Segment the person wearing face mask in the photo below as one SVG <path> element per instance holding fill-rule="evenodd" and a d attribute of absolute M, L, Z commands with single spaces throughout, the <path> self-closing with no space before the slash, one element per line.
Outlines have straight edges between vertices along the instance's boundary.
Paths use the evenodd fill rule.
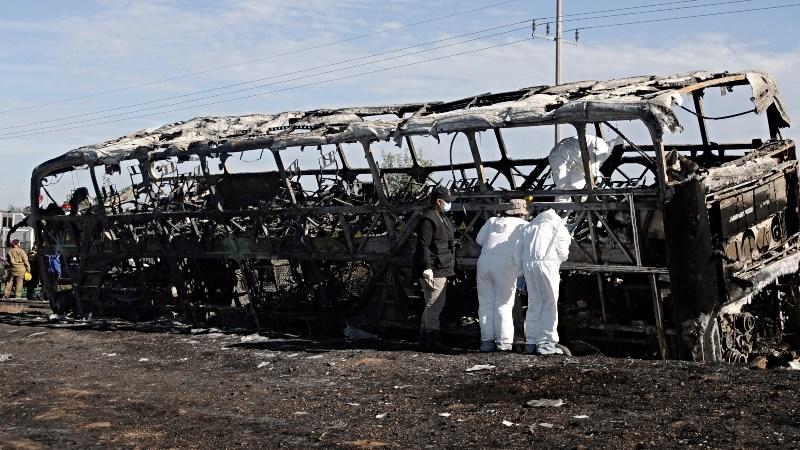
<path fill-rule="evenodd" d="M 455 275 L 455 249 L 454 224 L 444 215 L 450 209 L 452 198 L 448 189 L 442 186 L 435 186 L 429 197 L 430 205 L 424 209 L 417 224 L 416 232 L 417 236 L 413 271 L 415 276 L 420 278 L 425 304 L 422 316 L 419 344 L 423 351 L 443 352 L 450 350 L 441 342 L 440 331 L 440 315 L 446 303 L 446 290 L 447 278 Z"/>

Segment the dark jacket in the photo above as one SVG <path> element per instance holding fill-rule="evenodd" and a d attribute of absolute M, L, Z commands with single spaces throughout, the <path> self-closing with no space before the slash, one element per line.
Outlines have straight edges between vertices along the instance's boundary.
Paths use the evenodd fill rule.
<path fill-rule="evenodd" d="M 413 271 L 415 276 L 421 278 L 423 270 L 432 269 L 434 277 L 449 277 L 455 275 L 454 269 L 455 265 L 455 250 L 454 227 L 453 223 L 435 207 L 429 205 L 423 212 L 417 224 L 416 232 L 417 237 Z"/>

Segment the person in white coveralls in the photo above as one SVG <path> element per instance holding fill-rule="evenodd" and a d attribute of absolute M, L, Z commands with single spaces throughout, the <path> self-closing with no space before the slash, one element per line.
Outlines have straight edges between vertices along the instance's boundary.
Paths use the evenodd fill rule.
<path fill-rule="evenodd" d="M 547 209 L 535 217 L 522 231 L 518 250 L 518 254 L 528 291 L 528 306 L 525 323 L 525 336 L 526 340 L 525 353 L 542 355 L 551 354 L 563 354 L 562 350 L 557 346 L 559 339 L 557 331 L 558 319 L 557 303 L 559 294 L 560 275 L 559 270 L 562 263 L 568 259 L 571 236 L 562 218 L 552 209 Z"/>
<path fill-rule="evenodd" d="M 516 280 L 521 274 L 518 248 L 522 229 L 528 223 L 525 219 L 529 214 L 524 199 L 511 199 L 512 209 L 504 211 L 505 216 L 491 218 L 482 226 L 475 240 L 482 248 L 478 261 L 476 278 L 479 307 L 478 313 L 480 322 L 481 338 L 480 350 L 484 352 L 512 350 L 514 334 L 513 311 L 516 289 Z"/>

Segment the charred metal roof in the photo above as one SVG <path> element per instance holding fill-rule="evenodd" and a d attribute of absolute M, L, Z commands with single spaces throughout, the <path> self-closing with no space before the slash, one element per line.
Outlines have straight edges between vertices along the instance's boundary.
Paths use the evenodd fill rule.
<path fill-rule="evenodd" d="M 413 135 L 429 135 L 437 138 L 440 133 L 562 123 L 593 122 L 613 120 L 642 120 L 653 129 L 672 132 L 683 130 L 671 107 L 681 103 L 683 95 L 706 87 L 750 84 L 756 112 L 761 113 L 774 104 L 786 127 L 790 122 L 782 104 L 777 85 L 771 76 L 763 72 L 714 73 L 700 71 L 671 76 L 643 76 L 602 81 L 583 81 L 554 86 L 536 86 L 503 93 L 489 93 L 449 102 L 429 102 L 367 107 L 357 107 L 219 117 L 201 117 L 144 130 L 99 144 L 81 147 L 40 166 L 37 171 L 58 170 L 66 165 L 115 163 L 125 159 L 143 157 L 152 152 L 159 153 L 148 157 L 165 157 L 191 151 L 227 152 L 258 148 L 281 149 L 292 146 L 311 146 L 351 142 L 387 140 Z"/>

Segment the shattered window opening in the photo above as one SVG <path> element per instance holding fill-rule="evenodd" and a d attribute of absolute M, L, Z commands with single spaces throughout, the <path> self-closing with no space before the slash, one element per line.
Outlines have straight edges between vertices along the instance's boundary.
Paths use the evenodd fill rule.
<path fill-rule="evenodd" d="M 410 264 L 416 221 L 428 191 L 437 183 L 452 187 L 456 197 L 451 215 L 458 228 L 458 274 L 447 295 L 464 301 L 449 303 L 443 319 L 448 333 L 472 337 L 468 319 L 475 315 L 474 268 L 479 249 L 473 238 L 486 218 L 508 208 L 512 198 L 530 198 L 530 211 L 548 207 L 562 211 L 573 233 L 569 259 L 562 267 L 562 336 L 588 341 L 609 353 L 738 362 L 750 352 L 780 344 L 792 298 L 800 234 L 797 169 L 794 141 L 779 139 L 779 130 L 789 125 L 775 82 L 766 73 L 693 73 L 666 77 L 651 76 L 535 87 L 453 101 L 195 119 L 77 149 L 37 167 L 32 176 L 32 220 L 43 253 L 63 256 L 65 271 L 59 279 L 45 274 L 47 294 L 56 310 L 86 316 L 106 315 L 143 318 L 174 314 L 190 322 L 331 333 L 345 323 L 379 332 L 413 333 L 421 306 Z M 767 122 L 769 128 L 741 127 L 751 138 L 736 142 L 716 138 L 712 127 L 683 141 L 666 138 L 699 123 L 680 111 L 676 102 L 691 102 L 692 93 L 732 87 L 751 93 L 757 113 L 735 119 Z M 410 154 L 409 139 L 425 164 L 388 164 L 385 154 Z M 553 123 L 561 123 L 563 152 L 551 154 Z M 58 201 L 38 205 L 44 189 Z M 742 329 L 743 318 L 753 316 L 756 326 Z M 585 147 L 576 129 L 586 126 Z M 454 136 L 452 165 L 448 153 Z"/>

